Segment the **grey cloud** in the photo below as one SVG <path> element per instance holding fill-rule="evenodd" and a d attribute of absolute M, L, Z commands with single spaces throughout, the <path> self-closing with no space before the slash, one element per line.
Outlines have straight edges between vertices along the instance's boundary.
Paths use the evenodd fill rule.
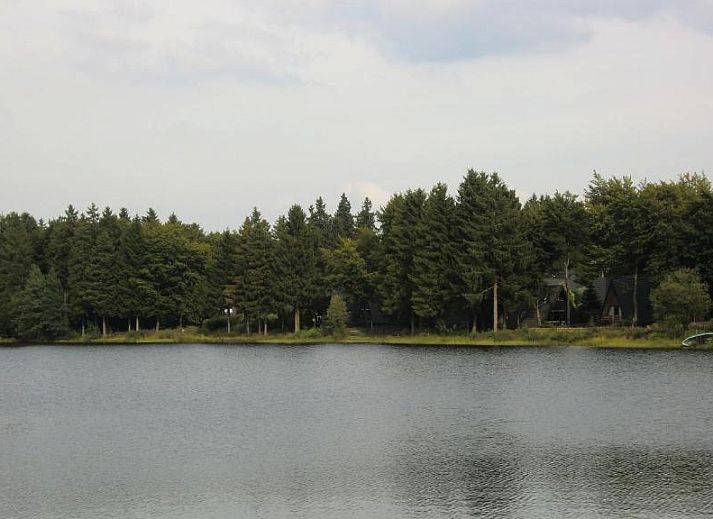
<path fill-rule="evenodd" d="M 69 10 L 61 12 L 62 25 L 61 30 L 65 37 L 65 54 L 69 62 L 92 75 L 98 73 L 120 80 L 137 81 L 187 83 L 219 78 L 259 83 L 286 84 L 299 82 L 299 56 L 291 54 L 277 30 L 255 24 L 201 20 L 180 27 L 169 37 L 150 25 L 156 15 L 154 11 L 142 8 L 141 4 L 124 2 L 102 9 Z"/>
<path fill-rule="evenodd" d="M 589 39 L 590 35 L 577 21 L 589 18 L 618 18 L 628 20 L 640 20 L 665 11 L 685 23 L 700 30 L 713 31 L 713 4 L 704 0 L 607 0 L 595 2 L 589 1 L 539 0 L 519 2 L 504 2 L 500 0 L 487 0 L 455 3 L 451 8 L 426 3 L 416 12 L 417 7 L 407 11 L 388 9 L 386 4 L 377 0 L 332 3 L 328 15 L 332 23 L 341 24 L 353 31 L 371 34 L 393 59 L 417 62 L 430 62 L 457 61 L 497 55 L 536 51 L 545 48 L 559 48 L 573 45 Z"/>

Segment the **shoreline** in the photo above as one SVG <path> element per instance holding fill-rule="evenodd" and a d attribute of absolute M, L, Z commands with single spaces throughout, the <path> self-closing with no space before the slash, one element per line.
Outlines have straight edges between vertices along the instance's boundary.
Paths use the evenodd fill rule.
<path fill-rule="evenodd" d="M 628 330 L 617 329 L 604 331 L 591 329 L 538 329 L 529 331 L 510 330 L 493 333 L 482 333 L 472 336 L 438 335 L 369 335 L 356 333 L 341 337 L 285 334 L 261 335 L 235 335 L 205 334 L 193 331 L 167 330 L 158 332 L 118 333 L 107 336 L 75 337 L 50 341 L 20 341 L 12 339 L 0 339 L 0 346 L 63 345 L 170 345 L 174 344 L 281 345 L 364 344 L 402 346 L 443 346 L 492 348 L 503 347 L 569 347 L 623 349 L 683 349 L 680 342 L 673 338 L 662 336 L 640 336 L 632 337 Z"/>

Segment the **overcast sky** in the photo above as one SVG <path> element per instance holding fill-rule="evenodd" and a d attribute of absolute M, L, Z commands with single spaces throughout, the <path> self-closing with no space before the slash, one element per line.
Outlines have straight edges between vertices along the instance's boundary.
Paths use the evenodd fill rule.
<path fill-rule="evenodd" d="M 209 230 L 237 227 L 255 204 L 271 221 L 296 201 L 307 207 L 321 193 L 332 211 L 340 193 L 345 190 L 356 209 L 365 194 L 381 205 L 392 192 L 446 182 L 454 192 L 467 168 L 499 172 L 521 197 L 558 190 L 584 191 L 594 169 L 605 175 L 630 175 L 636 179 L 673 179 L 681 172 L 713 170 L 713 0 L 539 0 L 504 2 L 497 0 L 153 0 L 0 0 L 0 213 L 25 210 L 44 218 L 60 214 L 69 202 L 82 209 L 92 202 L 142 213 L 152 205 L 164 219 L 174 210 L 182 220 L 198 222 Z"/>

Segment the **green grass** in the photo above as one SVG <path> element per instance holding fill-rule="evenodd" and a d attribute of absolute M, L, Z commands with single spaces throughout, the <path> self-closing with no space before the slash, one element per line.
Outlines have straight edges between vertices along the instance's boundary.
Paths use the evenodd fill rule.
<path fill-rule="evenodd" d="M 354 344 L 429 345 L 513 346 L 569 346 L 623 348 L 679 348 L 681 339 L 645 329 L 613 328 L 549 328 L 527 329 L 480 333 L 473 335 L 441 335 L 433 334 L 401 335 L 369 335 L 357 329 L 350 329 L 345 337 L 322 336 L 308 330 L 299 335 L 289 334 L 251 335 L 204 333 L 194 327 L 183 331 L 174 328 L 157 332 L 149 331 L 111 334 L 106 337 L 96 336 L 74 337 L 56 342 L 63 344 L 166 344 L 189 343 L 220 344 L 321 344 L 329 343 Z"/>

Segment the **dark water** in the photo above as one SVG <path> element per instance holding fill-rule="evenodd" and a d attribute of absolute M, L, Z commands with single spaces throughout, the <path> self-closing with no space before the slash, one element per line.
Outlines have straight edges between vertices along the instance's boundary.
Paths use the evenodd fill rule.
<path fill-rule="evenodd" d="M 711 517 L 713 510 L 713 355 L 700 352 L 663 352 L 568 349 L 498 349 L 356 346 L 169 346 L 0 348 L 0 518 L 13 518 L 456 517 L 588 518 L 593 517 Z"/>

